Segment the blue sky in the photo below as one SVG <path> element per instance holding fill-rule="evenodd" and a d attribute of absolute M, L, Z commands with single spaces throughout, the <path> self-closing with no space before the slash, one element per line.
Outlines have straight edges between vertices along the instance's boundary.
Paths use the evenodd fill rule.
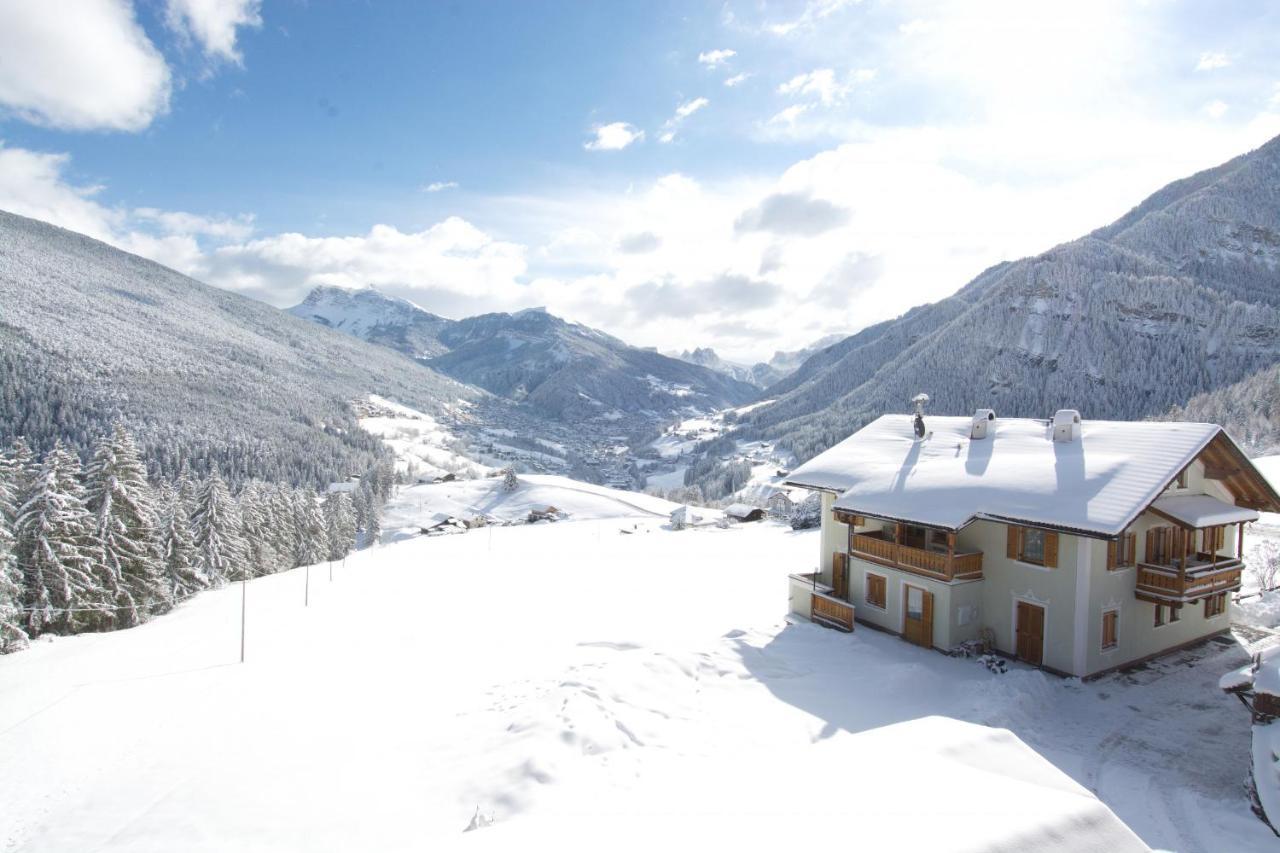
<path fill-rule="evenodd" d="M 664 351 L 708 344 L 742 361 L 864 326 L 950 293 L 991 263 L 1049 248 L 1115 218 L 1163 183 L 1255 147 L 1280 131 L 1280 3 L 1123 2 L 938 4 L 900 0 L 692 3 L 297 2 L 293 0 L 80 0 L 74 17 L 52 4 L 0 0 L 0 207 L 80 230 L 208 281 L 285 307 L 316 284 L 376 285 L 448 316 L 545 305 L 554 311 Z"/>

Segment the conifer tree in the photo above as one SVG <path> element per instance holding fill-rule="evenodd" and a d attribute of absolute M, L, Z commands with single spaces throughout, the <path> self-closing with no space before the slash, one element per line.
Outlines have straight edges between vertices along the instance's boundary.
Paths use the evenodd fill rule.
<path fill-rule="evenodd" d="M 325 560 L 329 549 L 329 544 L 324 517 L 315 492 L 310 489 L 299 489 L 294 492 L 294 512 L 298 534 L 296 559 L 299 566 L 316 564 Z"/>
<path fill-rule="evenodd" d="M 205 588 L 207 584 L 197 566 L 197 557 L 191 527 L 181 500 L 174 500 L 165 518 L 161 544 L 161 553 L 168 584 L 169 596 L 174 602 L 182 601 Z"/>
<path fill-rule="evenodd" d="M 271 514 L 270 497 L 265 484 L 252 480 L 242 490 L 238 499 L 240 510 L 242 534 L 246 545 L 250 578 L 278 571 L 279 559 L 275 549 Z"/>
<path fill-rule="evenodd" d="M 274 548 L 277 554 L 277 571 L 283 571 L 301 565 L 297 560 L 299 535 L 295 515 L 291 490 L 281 484 L 276 484 L 272 487 L 269 499 L 270 531 Z"/>
<path fill-rule="evenodd" d="M 238 508 L 215 466 L 197 490 L 192 525 L 197 568 L 207 586 L 219 586 L 230 580 L 238 579 L 246 567 L 245 545 L 241 536 Z"/>
<path fill-rule="evenodd" d="M 116 615 L 120 627 L 128 627 L 143 621 L 151 614 L 167 610 L 172 604 L 161 561 L 158 525 L 153 504 L 152 489 L 146 478 L 145 469 L 133 439 L 121 424 L 117 423 L 111 435 L 101 438 L 95 445 L 93 456 L 85 472 L 86 506 L 94 517 L 97 558 L 101 570 L 110 573 L 117 588 Z"/>
<path fill-rule="evenodd" d="M 354 545 L 356 531 L 355 518 L 350 497 L 344 492 L 331 492 L 326 496 L 323 506 L 329 542 L 327 560 L 336 561 L 345 558 Z"/>
<path fill-rule="evenodd" d="M 28 487 L 18 514 L 16 530 L 18 564 L 22 575 L 25 630 L 33 636 L 49 629 L 68 632 L 109 628 L 114 624 L 113 602 L 116 590 L 111 588 L 111 579 L 95 571 L 93 521 L 83 502 L 83 491 L 78 481 L 79 460 L 59 442 L 49 452 Z"/>
<path fill-rule="evenodd" d="M 0 513 L 0 653 L 5 653 L 26 647 L 28 636 L 22 625 L 22 588 L 14 550 L 15 540 L 10 531 L 9 522 L 4 513 Z M 0 476 L 7 474 L 7 472 L 0 472 Z"/>

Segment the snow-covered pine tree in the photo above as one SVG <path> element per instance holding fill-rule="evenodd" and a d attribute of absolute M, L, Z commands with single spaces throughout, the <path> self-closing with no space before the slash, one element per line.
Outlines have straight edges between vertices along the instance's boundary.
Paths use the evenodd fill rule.
<path fill-rule="evenodd" d="M 355 493 L 353 500 L 353 508 L 358 530 L 358 548 L 367 548 L 376 543 L 380 536 L 380 505 L 366 482 L 362 481 Z"/>
<path fill-rule="evenodd" d="M 504 472 L 503 477 L 503 490 L 507 492 L 513 492 L 518 489 L 520 482 L 513 467 L 507 467 Z"/>
<path fill-rule="evenodd" d="M 5 513 L 0 512 L 0 653 L 6 653 L 26 647 L 28 636 L 23 628 L 22 611 L 22 587 L 14 550 L 15 540 L 10 531 L 10 522 Z"/>
<path fill-rule="evenodd" d="M 238 580 L 247 565 L 246 549 L 241 535 L 238 508 L 226 485 L 215 466 L 197 490 L 195 509 L 191 520 L 196 557 L 196 565 L 206 585 L 219 586 L 230 580 Z"/>
<path fill-rule="evenodd" d="M 101 569 L 110 573 L 117 588 L 116 613 L 118 627 L 129 627 L 171 607 L 172 602 L 161 561 L 158 525 L 154 507 L 152 490 L 134 440 L 121 424 L 117 423 L 110 434 L 96 442 L 91 460 L 85 471 L 86 506 L 94 517 L 97 559 Z"/>
<path fill-rule="evenodd" d="M 311 565 L 324 561 L 327 557 L 329 545 L 324 515 L 320 507 L 316 493 L 310 489 L 299 489 L 294 492 L 294 516 L 298 534 L 297 541 L 296 561 L 299 566 Z"/>
<path fill-rule="evenodd" d="M 354 545 L 356 532 L 355 518 L 351 498 L 344 492 L 330 492 L 325 498 L 323 506 L 329 542 L 327 559 L 333 561 L 342 560 L 351 550 Z"/>
<path fill-rule="evenodd" d="M 274 533 L 271 527 L 271 517 L 270 494 L 265 484 L 258 481 L 250 481 L 241 491 L 238 497 L 242 533 L 246 546 L 249 564 L 249 577 L 256 577 L 277 571 L 279 558 L 275 550 Z"/>
<path fill-rule="evenodd" d="M 276 483 L 269 487 L 266 510 L 268 531 L 277 561 L 275 571 L 284 571 L 300 565 L 296 560 L 298 548 L 298 533 L 293 504 L 292 490 L 282 484 Z"/>
<path fill-rule="evenodd" d="M 94 555 L 93 519 L 83 503 L 83 490 L 79 482 L 80 464 L 78 458 L 59 442 L 48 453 L 28 486 L 20 507 L 15 531 L 17 543 L 16 553 L 23 582 L 24 627 L 33 636 L 48 630 L 67 632 L 109 629 L 114 623 L 113 603 L 116 590 L 111 588 L 110 578 L 95 570 Z"/>
<path fill-rule="evenodd" d="M 174 499 L 168 504 L 169 510 L 164 516 L 161 543 L 161 551 L 170 597 L 175 603 L 186 599 L 205 588 L 207 584 L 197 566 L 197 559 L 191 525 L 182 501 L 178 499 L 176 490 L 172 490 Z"/>

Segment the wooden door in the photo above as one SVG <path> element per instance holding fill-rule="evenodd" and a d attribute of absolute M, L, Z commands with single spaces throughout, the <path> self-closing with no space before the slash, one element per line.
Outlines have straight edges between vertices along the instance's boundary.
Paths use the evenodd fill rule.
<path fill-rule="evenodd" d="M 1018 601 L 1016 612 L 1016 654 L 1019 659 L 1037 666 L 1042 665 L 1043 653 L 1044 619 L 1044 608 L 1024 602 Z"/>
<path fill-rule="evenodd" d="M 848 554 L 836 551 L 833 555 L 833 595 L 843 600 L 848 600 Z"/>
<path fill-rule="evenodd" d="M 903 636 L 908 641 L 927 648 L 932 646 L 933 594 L 923 589 L 909 584 L 904 586 L 904 621 Z"/>

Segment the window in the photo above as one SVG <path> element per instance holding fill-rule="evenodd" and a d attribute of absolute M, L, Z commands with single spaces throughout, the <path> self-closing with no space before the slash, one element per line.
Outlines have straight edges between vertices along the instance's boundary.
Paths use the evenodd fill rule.
<path fill-rule="evenodd" d="M 1177 489 L 1185 489 L 1187 486 L 1187 471 L 1185 468 L 1178 472 L 1173 484 Z"/>
<path fill-rule="evenodd" d="M 1154 627 L 1159 627 L 1165 624 L 1164 606 L 1157 603 L 1154 607 Z"/>
<path fill-rule="evenodd" d="M 1052 568 L 1057 567 L 1058 557 L 1058 534 L 1054 532 L 1033 528 L 1010 525 L 1008 529 L 1008 537 L 1007 556 L 1011 559 Z"/>
<path fill-rule="evenodd" d="M 1118 645 L 1118 611 L 1114 610 L 1110 610 L 1103 613 L 1102 628 L 1102 638 L 1101 649 L 1104 651 L 1115 649 Z"/>
<path fill-rule="evenodd" d="M 1213 595 L 1205 599 L 1205 618 L 1210 618 L 1218 616 L 1224 613 L 1226 609 L 1226 593 L 1222 592 Z"/>
<path fill-rule="evenodd" d="M 1169 609 L 1169 623 L 1175 623 L 1180 621 L 1180 606 L 1173 606 L 1171 605 Z"/>
<path fill-rule="evenodd" d="M 1124 533 L 1114 542 L 1108 543 L 1108 570 L 1115 570 L 1134 566 L 1136 562 L 1136 533 Z"/>
<path fill-rule="evenodd" d="M 867 573 L 865 585 L 865 599 L 867 604 L 882 609 L 886 608 L 886 580 L 883 576 Z"/>

